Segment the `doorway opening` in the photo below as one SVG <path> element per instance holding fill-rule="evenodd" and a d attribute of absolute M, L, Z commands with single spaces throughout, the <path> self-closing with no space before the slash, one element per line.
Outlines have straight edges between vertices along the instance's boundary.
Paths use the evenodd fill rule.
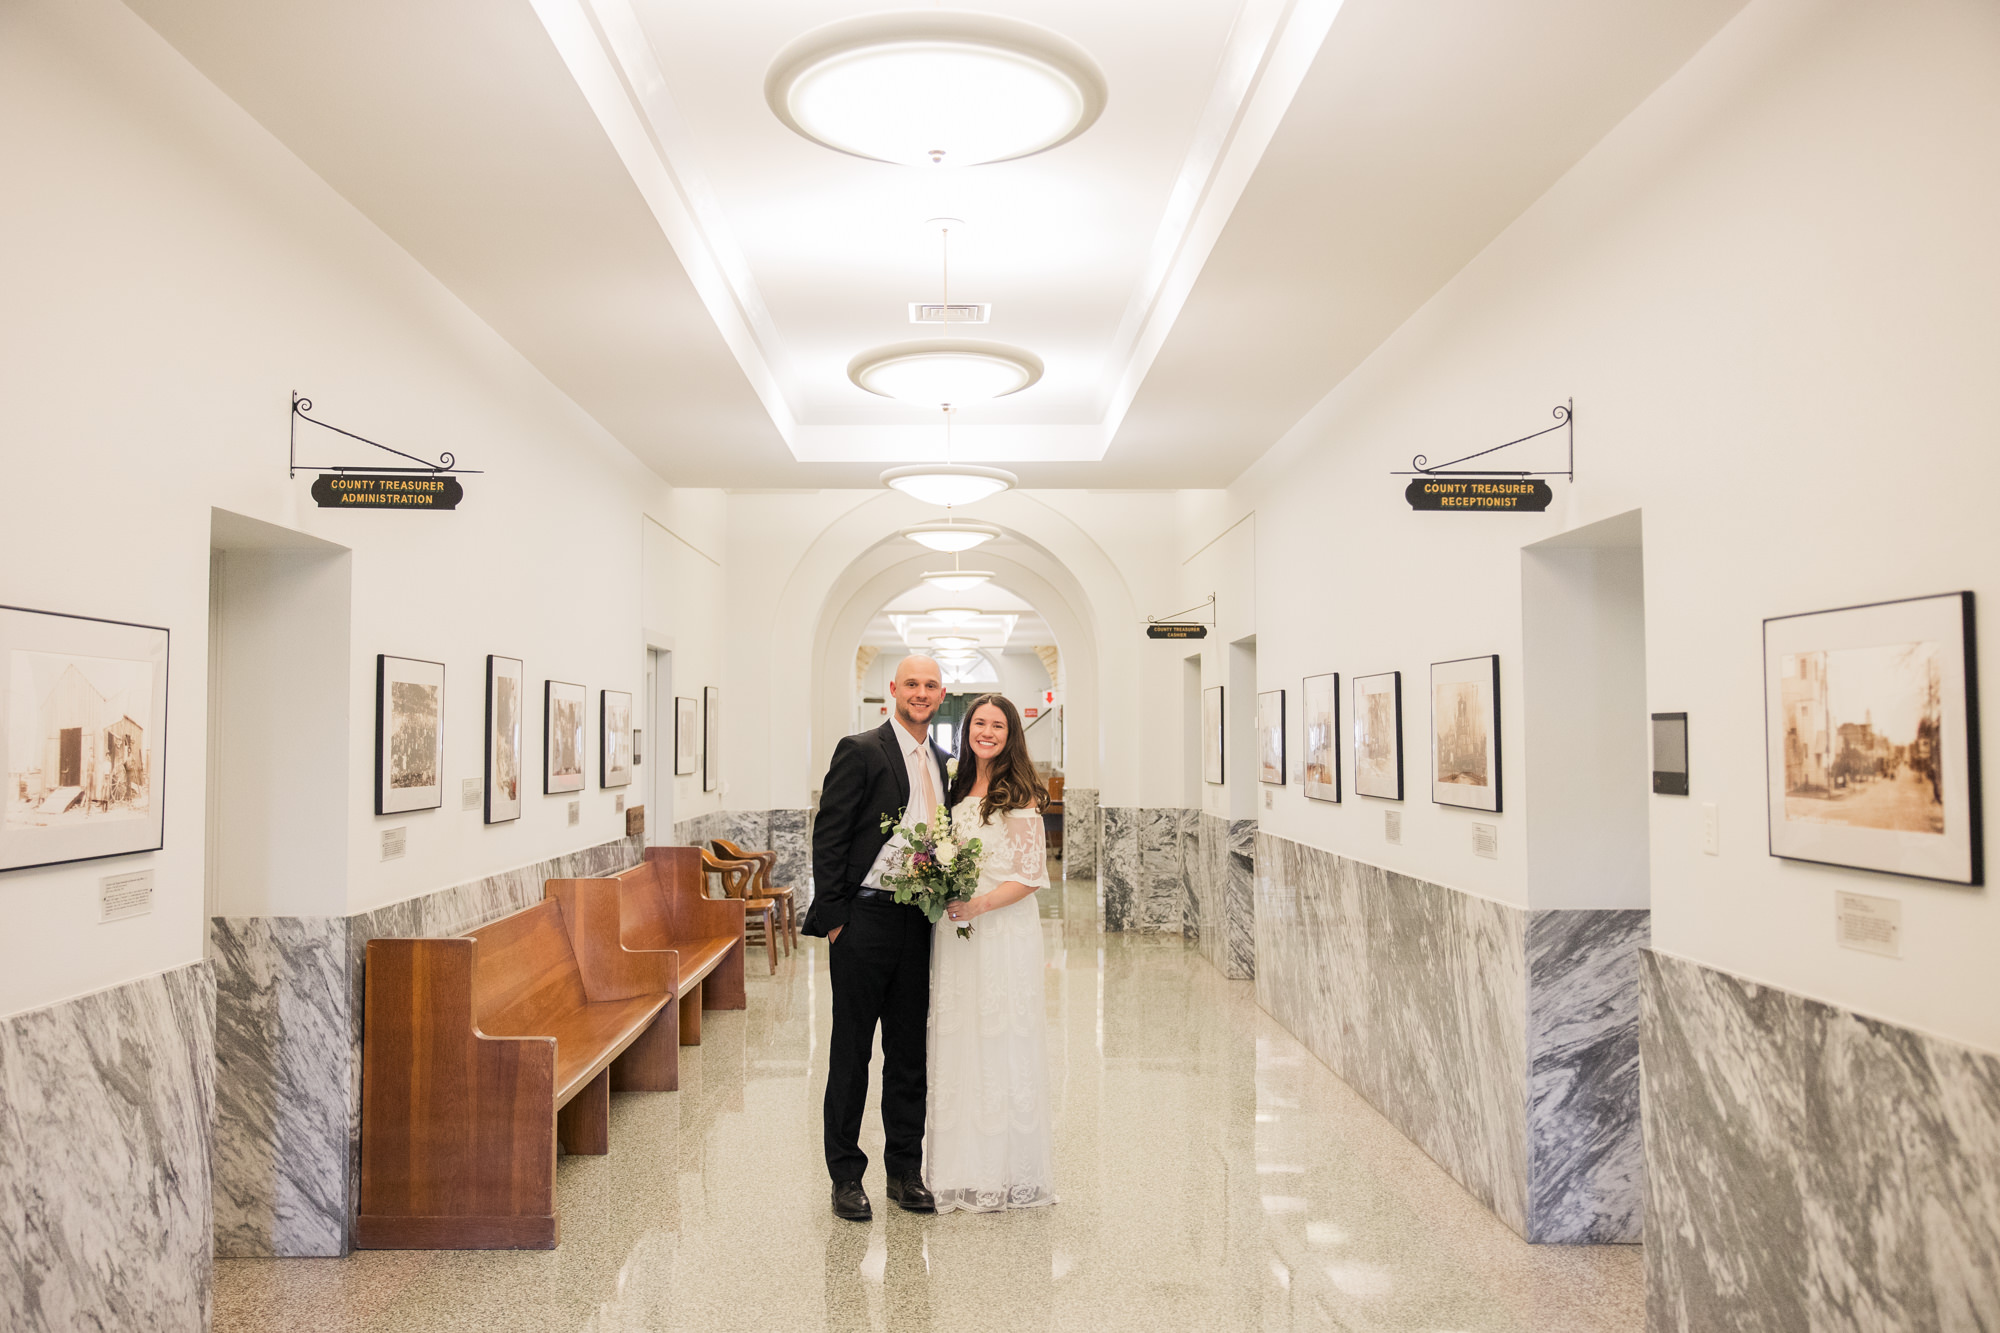
<path fill-rule="evenodd" d="M 1647 908 L 1650 904 L 1649 829 L 1650 753 L 1647 693 L 1642 523 L 1636 510 L 1522 548 L 1524 752 L 1532 785 L 1532 812 L 1527 841 L 1529 905 L 1534 908 Z"/>

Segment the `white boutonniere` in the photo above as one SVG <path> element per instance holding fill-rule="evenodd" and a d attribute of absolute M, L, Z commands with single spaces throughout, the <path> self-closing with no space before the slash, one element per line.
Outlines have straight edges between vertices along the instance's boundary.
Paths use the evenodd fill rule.
<path fill-rule="evenodd" d="M 958 757 L 954 756 L 947 760 L 946 767 L 946 776 L 948 784 L 955 781 L 959 765 Z"/>

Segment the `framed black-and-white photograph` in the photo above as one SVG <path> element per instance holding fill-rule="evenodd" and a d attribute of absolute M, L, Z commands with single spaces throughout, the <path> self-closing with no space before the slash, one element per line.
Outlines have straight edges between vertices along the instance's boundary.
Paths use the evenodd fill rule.
<path fill-rule="evenodd" d="M 600 694 L 600 786 L 605 789 L 630 785 L 633 769 L 632 696 L 629 692 L 602 690 Z"/>
<path fill-rule="evenodd" d="M 1432 764 L 1433 802 L 1492 812 L 1502 810 L 1498 656 L 1491 655 L 1432 664 Z"/>
<path fill-rule="evenodd" d="M 484 823 L 491 824 L 512 821 L 522 814 L 522 724 L 525 696 L 524 664 L 518 659 L 489 655 L 487 661 L 485 716 L 485 786 Z"/>
<path fill-rule="evenodd" d="M 547 680 L 545 684 L 545 735 L 544 739 L 545 795 L 580 791 L 585 787 L 587 693 L 583 685 Z"/>
<path fill-rule="evenodd" d="M 375 814 L 384 815 L 439 808 L 443 804 L 442 737 L 444 667 L 442 663 L 378 654 L 376 702 Z"/>
<path fill-rule="evenodd" d="M 1285 692 L 1281 690 L 1259 692 L 1257 699 L 1259 782 L 1272 785 L 1284 785 L 1286 780 L 1285 713 Z"/>
<path fill-rule="evenodd" d="M 1404 799 L 1404 766 L 1402 736 L 1402 709 L 1400 672 L 1394 671 L 1356 677 L 1353 682 L 1354 697 L 1353 716 L 1354 781 L 1357 795 L 1399 801 Z"/>
<path fill-rule="evenodd" d="M 703 690 L 703 738 L 702 755 L 703 791 L 717 790 L 721 783 L 719 759 L 720 717 L 719 687 L 705 686 Z"/>
<path fill-rule="evenodd" d="M 1225 780 L 1224 757 L 1224 687 L 1219 685 L 1202 689 L 1202 757 L 1204 782 L 1211 784 L 1222 784 Z"/>
<path fill-rule="evenodd" d="M 643 729 L 635 727 L 632 731 L 632 751 L 631 756 L 633 765 L 637 766 L 643 763 Z"/>
<path fill-rule="evenodd" d="M 1772 856 L 1969 885 L 1984 883 L 1972 592 L 1960 592 L 1766 619 L 1764 626 L 1769 833 Z"/>
<path fill-rule="evenodd" d="M 164 769 L 169 633 L 165 628 L 11 607 L 0 607 L 0 760 L 5 762 L 5 791 L 0 793 L 0 871 L 153 851 L 163 847 Z"/>
<path fill-rule="evenodd" d="M 1652 791 L 1656 794 L 1685 796 L 1689 794 L 1688 736 L 1688 721 L 1686 712 L 1651 713 L 1652 769 Z"/>
<path fill-rule="evenodd" d="M 701 718 L 699 701 L 685 697 L 675 697 L 675 748 L 674 773 L 680 776 L 693 775 L 699 770 L 701 751 Z"/>
<path fill-rule="evenodd" d="M 1338 672 L 1305 677 L 1302 683 L 1302 723 L 1304 795 L 1309 799 L 1338 803 L 1342 795 L 1340 752 L 1340 680 Z"/>

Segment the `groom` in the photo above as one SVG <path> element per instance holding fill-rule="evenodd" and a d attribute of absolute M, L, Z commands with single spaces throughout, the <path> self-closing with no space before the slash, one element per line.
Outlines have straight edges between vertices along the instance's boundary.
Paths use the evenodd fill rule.
<path fill-rule="evenodd" d="M 844 1220 L 869 1221 L 873 1214 L 861 1181 L 868 1159 L 858 1145 L 876 1025 L 880 1022 L 884 1055 L 881 1104 L 888 1197 L 910 1212 L 933 1212 L 936 1204 L 922 1180 L 931 925 L 920 907 L 895 903 L 893 891 L 881 887 L 883 873 L 891 869 L 897 843 L 881 828 L 885 815 L 905 826 L 932 822 L 945 797 L 945 755 L 928 738 L 928 725 L 946 695 L 938 664 L 927 656 L 909 656 L 899 663 L 889 688 L 895 704 L 894 719 L 873 731 L 853 734 L 839 741 L 823 786 L 812 836 L 814 895 L 803 932 L 828 938 L 833 1009 L 824 1115 L 824 1148 L 831 1178 L 833 1213 Z"/>

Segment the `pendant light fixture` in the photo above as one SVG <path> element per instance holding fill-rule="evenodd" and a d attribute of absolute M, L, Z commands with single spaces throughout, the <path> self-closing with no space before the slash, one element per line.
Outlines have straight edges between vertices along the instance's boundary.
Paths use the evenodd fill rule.
<path fill-rule="evenodd" d="M 925 616 L 948 626 L 957 626 L 965 624 L 982 614 L 978 609 L 961 607 L 933 608 L 925 612 Z"/>
<path fill-rule="evenodd" d="M 765 100 L 780 121 L 800 135 L 835 151 L 889 163 L 931 168 L 981 165 L 1033 155 L 1066 142 L 1091 127 L 1107 101 L 1104 76 L 1087 52 L 1065 37 L 1034 24 L 991 14 L 929 8 L 864 15 L 831 23 L 796 38 L 779 53 L 766 75 Z"/>
<path fill-rule="evenodd" d="M 901 535 L 930 549 L 950 553 L 960 552 L 971 549 L 1002 535 L 1000 528 L 990 525 L 948 521 L 940 523 L 916 525 L 902 530 Z"/>

